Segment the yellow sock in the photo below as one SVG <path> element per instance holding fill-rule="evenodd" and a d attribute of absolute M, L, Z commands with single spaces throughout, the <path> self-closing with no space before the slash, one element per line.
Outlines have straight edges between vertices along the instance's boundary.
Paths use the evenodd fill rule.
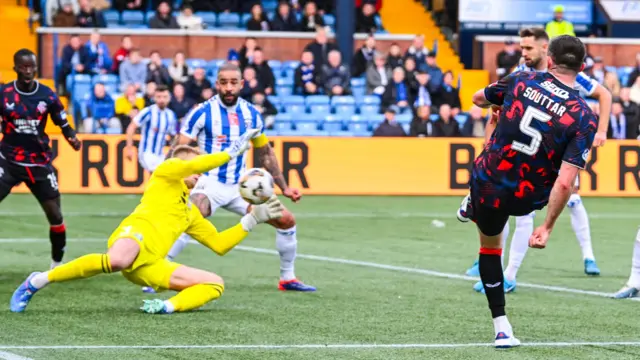
<path fill-rule="evenodd" d="M 108 254 L 87 254 L 68 263 L 59 266 L 49 271 L 48 276 L 49 282 L 61 282 L 71 280 L 91 277 L 103 273 L 111 273 L 112 271 Z"/>
<path fill-rule="evenodd" d="M 199 308 L 205 304 L 220 297 L 224 291 L 224 285 L 215 283 L 209 284 L 200 284 L 189 287 L 183 290 L 168 300 L 173 306 L 175 312 L 184 312 Z"/>

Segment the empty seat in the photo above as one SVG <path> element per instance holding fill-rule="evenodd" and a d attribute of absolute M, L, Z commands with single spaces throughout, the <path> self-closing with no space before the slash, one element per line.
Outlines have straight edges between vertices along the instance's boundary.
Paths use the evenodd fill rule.
<path fill-rule="evenodd" d="M 308 121 L 304 121 L 300 122 L 296 122 L 296 130 L 301 133 L 310 134 L 315 133 L 318 129 L 317 123 L 316 122 Z"/>
<path fill-rule="evenodd" d="M 276 85 L 279 86 L 293 86 L 294 82 L 293 79 L 292 79 L 280 77 L 278 78 L 276 78 Z"/>
<path fill-rule="evenodd" d="M 144 18 L 144 14 L 140 11 L 136 11 L 126 10 L 122 12 L 122 23 L 126 25 L 143 25 L 145 21 Z"/>
<path fill-rule="evenodd" d="M 281 98 L 284 97 L 291 96 L 293 92 L 293 87 L 291 86 L 276 86 L 276 92 Z"/>
<path fill-rule="evenodd" d="M 212 28 L 216 27 L 217 21 L 217 17 L 215 13 L 213 12 L 207 12 L 203 11 L 201 12 L 196 12 L 195 15 L 200 17 L 202 18 L 202 22 L 207 25 L 208 28 Z"/>
<path fill-rule="evenodd" d="M 222 28 L 238 28 L 240 21 L 240 16 L 236 13 L 220 13 L 218 17 L 218 26 Z"/>
<path fill-rule="evenodd" d="M 186 65 L 189 67 L 193 69 L 200 68 L 206 68 L 208 63 L 206 60 L 198 58 L 189 58 L 185 60 Z"/>
<path fill-rule="evenodd" d="M 290 121 L 280 121 L 276 116 L 276 119 L 273 125 L 274 129 L 275 130 L 279 132 L 283 131 L 287 131 L 292 130 L 292 122 Z"/>
<path fill-rule="evenodd" d="M 241 15 L 241 21 L 240 19 L 241 27 L 242 28 L 246 28 L 247 26 L 248 21 L 251 19 L 251 14 L 247 13 L 245 13 Z"/>
<path fill-rule="evenodd" d="M 364 104 L 372 104 L 379 105 L 381 102 L 381 100 L 379 96 L 373 95 L 365 95 L 361 102 Z"/>
<path fill-rule="evenodd" d="M 456 116 L 455 115 L 455 119 L 461 127 L 462 126 L 466 123 L 467 119 L 468 121 L 468 116 L 464 114 L 460 114 Z"/>
<path fill-rule="evenodd" d="M 283 105 L 294 104 L 304 105 L 305 103 L 305 99 L 303 96 L 295 95 L 291 95 L 293 96 L 288 96 L 284 98 L 281 95 L 282 103 Z"/>
<path fill-rule="evenodd" d="M 120 24 L 120 18 L 121 16 L 119 12 L 114 10 L 107 10 L 103 12 L 103 13 L 105 20 L 108 26 L 119 24 Z"/>
<path fill-rule="evenodd" d="M 309 110 L 311 113 L 318 114 L 327 114 L 327 115 L 331 113 L 331 109 L 329 105 L 327 104 L 313 104 L 309 106 Z"/>
<path fill-rule="evenodd" d="M 287 113 L 292 114 L 302 114 L 306 113 L 306 106 L 302 104 L 285 104 L 284 109 Z"/>
<path fill-rule="evenodd" d="M 326 26 L 328 26 L 333 27 L 335 24 L 335 18 L 333 15 L 329 14 L 325 14 L 323 18 L 324 21 Z"/>
<path fill-rule="evenodd" d="M 366 79 L 364 78 L 358 77 L 360 78 L 353 78 L 350 80 L 352 89 L 353 88 L 360 87 L 365 87 L 366 83 Z"/>
<path fill-rule="evenodd" d="M 397 114 L 395 117 L 396 121 L 401 124 L 408 124 L 410 123 L 412 119 L 412 115 L 410 114 Z"/>
<path fill-rule="evenodd" d="M 377 115 L 370 115 L 369 120 L 370 118 L 369 124 L 372 129 L 374 129 L 381 123 L 385 120 L 384 115 L 380 114 L 375 114 Z"/>
<path fill-rule="evenodd" d="M 430 120 L 433 121 L 437 121 L 439 119 L 439 115 L 437 114 L 431 114 L 429 117 Z"/>
<path fill-rule="evenodd" d="M 348 123 L 347 128 L 350 131 L 356 136 L 363 136 L 370 135 L 369 125 L 368 122 L 363 121 L 359 121 L 353 122 Z"/>
<path fill-rule="evenodd" d="M 309 106 L 317 104 L 328 105 L 330 104 L 330 100 L 329 96 L 323 95 L 310 95 L 306 97 L 306 104 Z"/>
<path fill-rule="evenodd" d="M 335 113 L 338 114 L 345 116 L 349 116 L 355 114 L 356 110 L 356 109 L 355 105 L 351 104 L 340 104 L 335 106 Z"/>

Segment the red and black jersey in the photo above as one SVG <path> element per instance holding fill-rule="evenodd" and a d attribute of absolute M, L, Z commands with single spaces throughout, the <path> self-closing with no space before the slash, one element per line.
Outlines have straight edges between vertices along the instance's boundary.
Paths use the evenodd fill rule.
<path fill-rule="evenodd" d="M 43 166 L 49 164 L 52 158 L 52 152 L 49 144 L 50 140 L 45 131 L 47 119 L 49 115 L 54 123 L 64 129 L 69 126 L 66 113 L 57 95 L 48 87 L 36 81 L 36 87 L 33 92 L 25 93 L 17 89 L 15 81 L 2 86 L 0 94 L 0 116 L 2 120 L 2 129 L 3 137 L 0 143 L 0 155 L 11 162 L 27 166 Z"/>

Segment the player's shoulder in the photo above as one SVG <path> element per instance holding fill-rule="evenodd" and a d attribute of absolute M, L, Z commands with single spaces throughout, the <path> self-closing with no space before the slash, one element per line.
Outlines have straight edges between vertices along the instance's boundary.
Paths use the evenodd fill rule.
<path fill-rule="evenodd" d="M 37 84 L 36 94 L 44 96 L 53 100 L 58 98 L 58 96 L 54 90 L 38 81 Z"/>
<path fill-rule="evenodd" d="M 239 105 L 241 109 L 247 109 L 253 113 L 258 111 L 254 104 L 242 98 L 238 98 L 238 107 Z"/>

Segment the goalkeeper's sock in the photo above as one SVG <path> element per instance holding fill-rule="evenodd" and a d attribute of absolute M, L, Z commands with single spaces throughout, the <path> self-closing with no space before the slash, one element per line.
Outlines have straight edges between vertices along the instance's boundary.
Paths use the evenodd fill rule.
<path fill-rule="evenodd" d="M 31 279 L 31 283 L 35 288 L 39 289 L 53 282 L 60 282 L 84 278 L 88 278 L 103 273 L 111 273 L 112 271 L 108 254 L 88 254 L 65 264 L 59 266 L 49 271 L 38 274 Z"/>
<path fill-rule="evenodd" d="M 280 256 L 280 280 L 288 281 L 295 279 L 294 267 L 294 263 L 297 253 L 297 248 L 296 225 L 288 229 L 276 229 L 276 248 Z"/>
<path fill-rule="evenodd" d="M 224 285 L 217 283 L 211 283 L 207 284 L 200 284 L 189 287 L 181 291 L 173 297 L 165 301 L 166 313 L 178 312 L 184 312 L 199 308 L 207 303 L 220 297 L 224 291 Z"/>

